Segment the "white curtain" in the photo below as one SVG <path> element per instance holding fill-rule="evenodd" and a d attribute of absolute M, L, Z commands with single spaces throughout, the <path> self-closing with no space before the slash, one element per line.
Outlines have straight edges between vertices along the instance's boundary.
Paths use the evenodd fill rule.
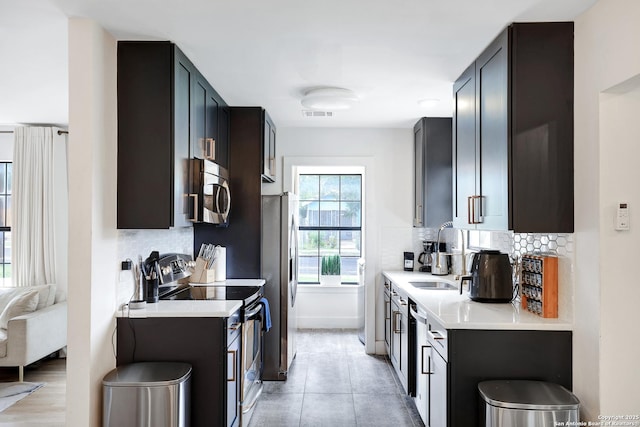
<path fill-rule="evenodd" d="M 12 203 L 12 273 L 14 286 L 26 286 L 50 283 L 56 283 L 55 222 L 54 197 L 54 127 L 17 127 L 14 132 L 14 147 Z"/>

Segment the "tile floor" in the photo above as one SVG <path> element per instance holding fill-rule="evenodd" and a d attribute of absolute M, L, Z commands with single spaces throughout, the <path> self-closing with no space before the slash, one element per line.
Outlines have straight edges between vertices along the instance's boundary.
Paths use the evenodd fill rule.
<path fill-rule="evenodd" d="M 413 426 L 424 427 L 411 398 L 404 395 L 388 358 L 384 356 L 367 355 L 354 330 L 301 330 L 298 336 L 298 351 L 290 369 L 288 381 L 282 382 L 265 382 L 264 389 L 248 427 L 325 426 L 337 427 L 366 426 L 394 427 Z"/>

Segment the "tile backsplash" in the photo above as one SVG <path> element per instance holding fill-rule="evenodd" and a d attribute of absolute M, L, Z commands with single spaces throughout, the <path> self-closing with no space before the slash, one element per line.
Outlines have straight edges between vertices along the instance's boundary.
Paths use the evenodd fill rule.
<path fill-rule="evenodd" d="M 574 275 L 575 255 L 574 234 L 568 233 L 543 234 L 531 233 L 515 233 L 508 231 L 464 231 L 468 251 L 477 251 L 481 249 L 496 249 L 508 254 L 513 258 L 518 257 L 526 253 L 546 253 L 558 256 L 559 306 L 559 317 L 571 321 L 573 317 L 573 297 L 575 280 Z M 422 240 L 436 240 L 438 229 L 413 228 L 413 249 L 417 256 L 422 250 Z M 441 232 L 441 241 L 447 242 L 447 252 L 459 252 L 461 246 L 459 230 L 448 228 Z M 460 257 L 453 257 L 454 271 L 460 271 Z"/>
<path fill-rule="evenodd" d="M 118 258 L 120 262 L 130 258 L 135 263 L 140 255 L 143 259 L 147 258 L 152 251 L 157 250 L 160 254 L 167 253 L 184 253 L 193 255 L 193 247 L 194 241 L 193 228 L 189 227 L 181 228 L 155 230 L 118 230 Z M 119 280 L 117 292 L 118 305 L 128 301 L 133 293 L 133 276 L 129 273 L 125 272 L 121 272 L 119 276 Z"/>

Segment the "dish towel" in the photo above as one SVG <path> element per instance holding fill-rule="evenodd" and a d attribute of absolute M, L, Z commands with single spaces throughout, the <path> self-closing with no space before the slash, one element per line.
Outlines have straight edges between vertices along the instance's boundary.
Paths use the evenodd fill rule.
<path fill-rule="evenodd" d="M 263 296 L 259 301 L 264 307 L 264 325 L 265 331 L 269 331 L 270 330 L 272 325 L 271 320 L 269 303 L 267 299 Z"/>

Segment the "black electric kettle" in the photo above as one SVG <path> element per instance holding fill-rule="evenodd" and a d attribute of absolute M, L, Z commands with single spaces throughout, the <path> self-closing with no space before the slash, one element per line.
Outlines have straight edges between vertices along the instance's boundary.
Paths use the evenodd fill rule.
<path fill-rule="evenodd" d="M 513 291 L 512 270 L 508 255 L 496 250 L 482 250 L 474 254 L 469 276 L 464 276 L 461 281 L 460 288 L 462 290 L 462 284 L 466 281 L 470 282 L 469 289 L 469 293 L 470 299 L 475 301 L 496 303 L 503 302 L 510 302 L 513 298 Z"/>

